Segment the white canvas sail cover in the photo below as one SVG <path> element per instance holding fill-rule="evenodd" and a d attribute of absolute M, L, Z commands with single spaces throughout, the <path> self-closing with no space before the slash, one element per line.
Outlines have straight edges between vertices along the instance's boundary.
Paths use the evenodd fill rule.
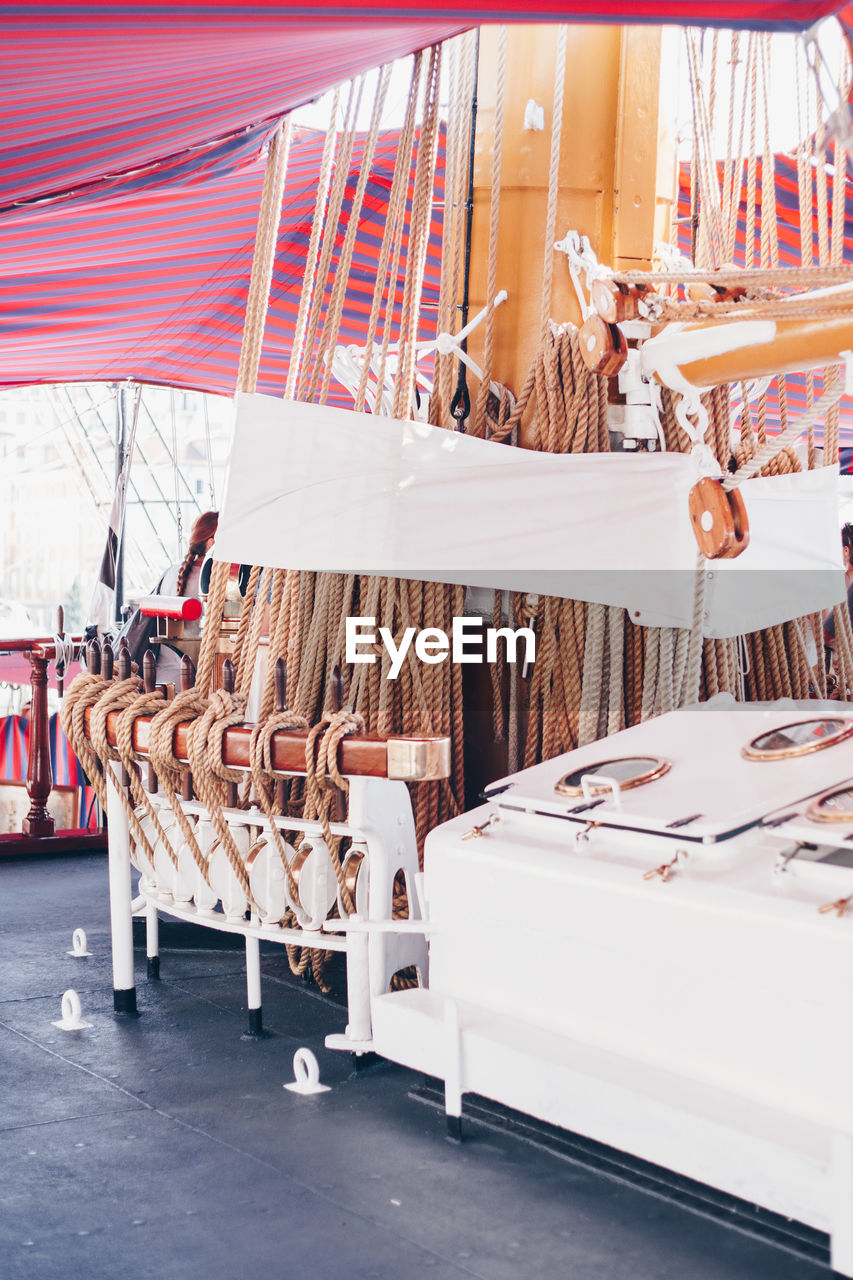
<path fill-rule="evenodd" d="M 549 454 L 514 448 L 422 424 L 256 395 L 239 395 L 226 491 L 216 541 L 216 558 L 291 569 L 387 575 L 548 594 L 627 607 L 635 621 L 648 625 L 691 625 L 697 550 L 688 515 L 688 493 L 696 478 L 690 457 L 677 453 Z M 749 481 L 742 487 L 750 522 L 750 546 L 736 561 L 708 563 L 705 634 L 719 637 L 743 633 L 825 608 L 844 598 L 834 467 L 809 473 Z"/>

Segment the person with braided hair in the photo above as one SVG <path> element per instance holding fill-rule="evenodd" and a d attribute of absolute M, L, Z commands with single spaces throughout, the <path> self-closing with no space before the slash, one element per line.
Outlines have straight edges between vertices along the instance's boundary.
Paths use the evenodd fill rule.
<path fill-rule="evenodd" d="M 187 552 L 177 570 L 173 590 L 171 584 L 172 570 L 175 566 L 166 571 L 160 593 L 165 595 L 192 596 L 199 597 L 199 577 L 203 560 L 213 543 L 218 525 L 218 512 L 208 511 L 198 515 L 193 525 Z"/>
<path fill-rule="evenodd" d="M 179 564 L 173 564 L 165 572 L 150 595 L 199 597 L 201 568 L 207 553 L 213 543 L 218 524 L 218 511 L 206 511 L 197 517 L 192 527 L 187 553 Z M 167 641 L 151 642 L 156 623 L 156 619 L 145 617 L 137 609 L 127 621 L 118 636 L 117 641 L 126 636 L 133 661 L 140 665 L 145 650 L 151 646 L 157 653 L 157 683 L 179 685 L 181 652 Z M 183 623 L 183 636 L 187 639 L 197 639 L 201 633 L 201 622 L 188 622 Z"/>

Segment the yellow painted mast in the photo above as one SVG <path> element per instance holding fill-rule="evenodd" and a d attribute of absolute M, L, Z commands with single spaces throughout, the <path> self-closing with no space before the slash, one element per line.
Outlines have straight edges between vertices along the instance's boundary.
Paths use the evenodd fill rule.
<path fill-rule="evenodd" d="M 665 110 L 661 110 L 661 70 L 666 37 L 660 28 L 570 25 L 568 29 L 557 208 L 557 239 L 573 228 L 588 237 L 600 260 L 623 270 L 648 269 L 655 240 L 666 236 L 675 192 L 675 155 Z M 497 285 L 508 292 L 508 301 L 496 312 L 494 377 L 516 393 L 521 387 L 539 344 L 551 130 L 554 104 L 556 26 L 524 25 L 508 28 L 507 45 Z M 471 314 L 486 304 L 491 183 L 499 34 L 495 27 L 481 30 L 470 288 Z M 555 264 L 551 316 L 557 321 L 582 320 L 564 260 Z M 524 128 L 526 105 L 531 99 L 544 109 L 544 130 Z M 482 358 L 483 328 L 470 337 L 471 355 Z"/>

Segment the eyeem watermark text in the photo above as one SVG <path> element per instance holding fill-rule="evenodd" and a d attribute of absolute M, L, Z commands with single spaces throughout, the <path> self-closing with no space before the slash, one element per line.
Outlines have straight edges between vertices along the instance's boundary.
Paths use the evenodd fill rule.
<path fill-rule="evenodd" d="M 515 664 L 520 641 L 523 646 L 521 659 L 525 665 L 535 661 L 535 633 L 531 628 L 485 627 L 480 617 L 455 616 L 450 635 L 441 628 L 405 628 L 398 645 L 391 630 L 383 626 L 376 629 L 376 617 L 348 616 L 345 623 L 346 663 L 375 663 L 380 657 L 379 649 L 383 646 L 390 659 L 389 678 L 396 679 L 412 645 L 417 659 L 428 664 L 438 664 L 449 659 L 455 663 L 481 664 L 497 661 L 499 639 L 505 643 L 507 661 Z"/>

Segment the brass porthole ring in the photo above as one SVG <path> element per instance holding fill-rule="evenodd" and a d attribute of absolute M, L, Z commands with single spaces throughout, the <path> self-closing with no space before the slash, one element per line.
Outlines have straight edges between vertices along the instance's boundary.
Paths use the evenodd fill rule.
<path fill-rule="evenodd" d="M 853 735 L 853 720 L 839 717 L 832 717 L 788 723 L 758 735 L 743 748 L 741 753 L 744 759 L 759 762 L 796 758 L 833 746 Z M 795 741 L 791 731 L 807 732 L 811 729 L 811 736 L 805 741 Z M 828 730 L 823 736 L 815 736 L 815 727 L 827 726 Z M 761 745 L 778 738 L 779 746 Z M 788 734 L 788 744 L 783 741 Z"/>
<path fill-rule="evenodd" d="M 556 794 L 574 797 L 584 794 L 581 778 L 599 772 L 605 776 L 610 776 L 609 771 L 612 767 L 634 762 L 639 766 L 646 766 L 623 778 L 615 774 L 621 791 L 630 789 L 647 784 L 661 777 L 671 769 L 671 761 L 661 757 L 645 755 L 633 757 L 621 757 L 594 762 L 575 770 L 561 778 L 555 786 Z M 611 791 L 610 783 L 605 781 L 598 785 L 591 780 L 588 786 L 589 793 L 597 796 Z"/>

